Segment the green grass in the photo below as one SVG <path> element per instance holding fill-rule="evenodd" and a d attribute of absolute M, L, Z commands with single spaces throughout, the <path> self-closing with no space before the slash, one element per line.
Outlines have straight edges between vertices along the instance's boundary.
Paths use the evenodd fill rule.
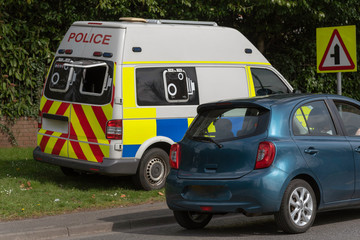
<path fill-rule="evenodd" d="M 148 191 L 136 190 L 129 177 L 111 177 L 92 174 L 85 174 L 74 177 L 65 176 L 61 171 L 59 167 L 39 162 L 33 160 L 31 148 L 0 148 L 0 221 L 3 221 L 51 215 L 93 209 L 101 209 L 114 207 L 127 206 L 164 200 L 164 190 Z"/>

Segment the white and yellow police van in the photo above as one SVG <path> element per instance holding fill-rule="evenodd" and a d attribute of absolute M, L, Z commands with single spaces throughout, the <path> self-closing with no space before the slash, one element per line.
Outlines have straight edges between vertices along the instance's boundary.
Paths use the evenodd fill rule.
<path fill-rule="evenodd" d="M 33 154 L 37 161 L 58 165 L 67 176 L 80 171 L 84 171 L 110 175 L 134 175 L 135 182 L 145 190 L 163 188 L 168 171 L 168 156 L 170 146 L 181 139 L 196 114 L 196 109 L 199 104 L 222 99 L 249 97 L 274 93 L 289 93 L 293 90 L 289 83 L 277 72 L 259 51 L 237 30 L 219 26 L 212 22 L 201 22 L 126 18 L 118 22 L 74 22 L 67 32 L 57 51 L 46 80 L 40 105 L 40 116 L 37 146 Z"/>

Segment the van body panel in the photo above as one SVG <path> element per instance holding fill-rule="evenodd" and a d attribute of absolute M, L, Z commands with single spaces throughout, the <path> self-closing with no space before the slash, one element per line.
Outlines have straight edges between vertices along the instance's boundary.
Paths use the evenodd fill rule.
<path fill-rule="evenodd" d="M 151 149 L 156 148 L 168 153 L 171 144 L 181 140 L 197 114 L 196 110 L 199 104 L 226 99 L 256 96 L 260 93 L 269 93 L 270 89 L 263 89 L 260 81 L 256 77 L 263 75 L 261 71 L 252 69 L 267 69 L 277 76 L 274 81 L 279 81 L 286 91 L 291 92 L 293 87 L 271 65 L 249 40 L 236 30 L 224 27 L 194 24 L 157 24 L 153 20 L 146 23 L 132 22 L 88 22 L 83 21 L 73 23 L 61 42 L 49 71 L 41 100 L 40 108 L 43 126 L 39 129 L 37 147 L 34 151 L 34 159 L 64 167 L 113 175 L 128 175 L 139 174 L 139 166 Z M 117 139 L 107 139 L 107 127 L 110 120 L 118 121 L 121 127 L 115 128 Z M 154 159 L 147 168 L 158 167 L 158 158 L 163 158 L 164 154 L 157 150 Z"/>

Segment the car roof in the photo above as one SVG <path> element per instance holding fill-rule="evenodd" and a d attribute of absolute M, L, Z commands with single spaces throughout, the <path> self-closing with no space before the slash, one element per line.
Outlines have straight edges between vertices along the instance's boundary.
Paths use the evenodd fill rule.
<path fill-rule="evenodd" d="M 275 94 L 273 95 L 261 96 L 249 98 L 226 100 L 215 102 L 203 104 L 198 107 L 198 113 L 204 110 L 214 108 L 221 108 L 235 106 L 260 106 L 264 108 L 269 109 L 274 105 L 287 105 L 289 104 L 296 105 L 296 104 L 306 100 L 312 100 L 329 98 L 349 101 L 355 101 L 359 104 L 356 100 L 344 96 L 329 94 Z"/>

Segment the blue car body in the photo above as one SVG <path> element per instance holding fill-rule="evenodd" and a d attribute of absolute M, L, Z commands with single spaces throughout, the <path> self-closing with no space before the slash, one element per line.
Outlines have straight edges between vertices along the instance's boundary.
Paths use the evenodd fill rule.
<path fill-rule="evenodd" d="M 318 210 L 322 210 L 352 206 L 360 203 L 360 136 L 349 134 L 350 130 L 345 127 L 340 115 L 343 104 L 360 108 L 360 102 L 346 97 L 334 95 L 308 95 L 288 94 L 227 101 L 205 104 L 198 107 L 198 115 L 182 140 L 178 143 L 181 154 L 177 169 L 171 169 L 166 184 L 166 200 L 169 208 L 175 211 L 208 212 L 212 214 L 221 213 L 238 212 L 250 215 L 271 214 L 279 212 L 284 193 L 291 181 L 295 179 L 302 179 L 310 185 L 315 194 Z M 191 131 L 195 131 L 202 114 L 215 109 L 245 107 L 261 108 L 268 116 L 263 131 L 244 137 L 226 139 L 215 144 L 211 141 L 203 141 L 191 138 Z M 322 114 L 328 116 L 333 125 L 329 131 L 331 135 L 313 133 L 314 129 L 307 125 L 308 133 L 303 134 L 294 129 L 298 120 L 304 118 L 303 125 L 310 123 L 310 113 L 315 103 L 324 105 L 328 112 Z M 275 147 L 275 154 L 272 164 L 266 168 L 255 169 L 258 147 L 260 142 L 271 142 Z M 296 116 L 301 111 L 303 115 Z"/>

